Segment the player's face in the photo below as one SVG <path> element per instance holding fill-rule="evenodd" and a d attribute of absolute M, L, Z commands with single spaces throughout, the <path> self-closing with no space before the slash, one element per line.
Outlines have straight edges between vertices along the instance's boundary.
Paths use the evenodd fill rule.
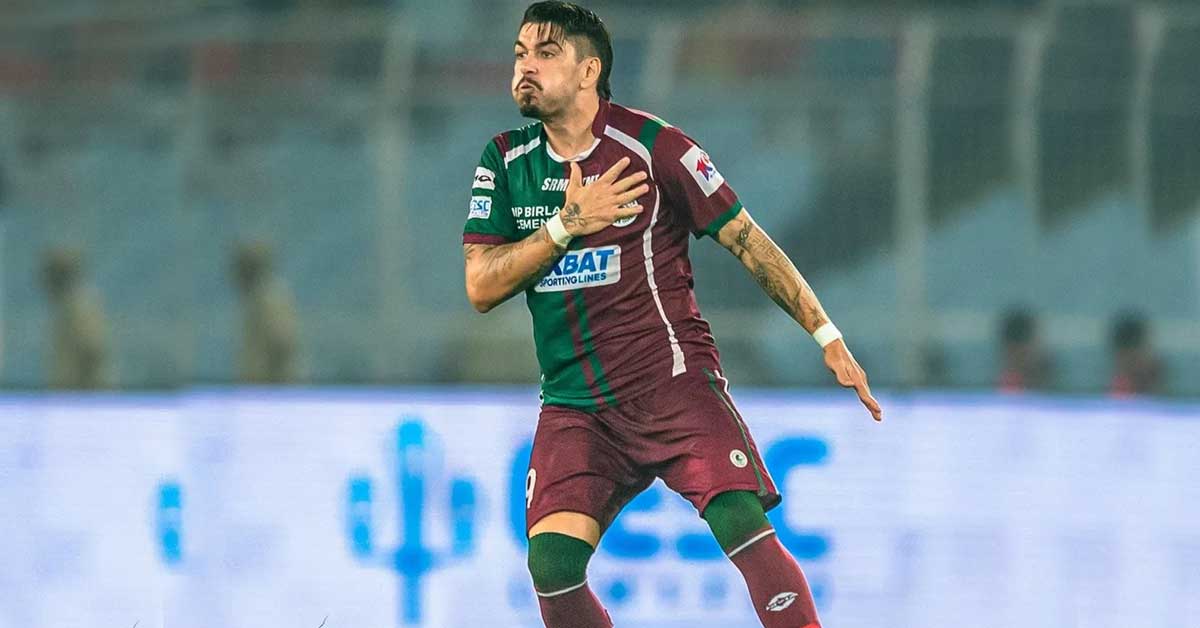
<path fill-rule="evenodd" d="M 521 29 L 514 45 L 514 73 L 511 86 L 514 99 L 523 116 L 544 120 L 556 117 L 571 104 L 580 90 L 583 66 L 572 43 L 564 39 L 553 40 L 547 24 L 526 24 Z"/>

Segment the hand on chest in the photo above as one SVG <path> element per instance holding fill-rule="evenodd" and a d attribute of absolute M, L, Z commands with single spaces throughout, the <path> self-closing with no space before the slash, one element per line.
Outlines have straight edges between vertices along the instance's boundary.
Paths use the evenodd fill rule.
<path fill-rule="evenodd" d="M 569 171 L 566 163 L 548 160 L 540 167 L 533 167 L 523 174 L 522 185 L 513 185 L 512 211 L 514 220 L 522 238 L 534 232 L 562 209 L 566 199 L 566 193 L 569 183 Z M 590 245 L 616 243 L 629 239 L 641 237 L 640 232 L 646 228 L 654 216 L 658 201 L 659 190 L 653 180 L 646 181 L 650 188 L 648 192 L 625 206 L 631 206 L 640 202 L 644 209 L 640 214 L 616 220 L 608 227 L 600 231 L 580 238 Z M 621 157 L 617 155 L 605 160 L 594 156 L 582 162 L 583 180 L 585 186 L 593 183 Z M 645 163 L 637 159 L 636 166 L 627 167 L 624 176 L 646 170 Z"/>

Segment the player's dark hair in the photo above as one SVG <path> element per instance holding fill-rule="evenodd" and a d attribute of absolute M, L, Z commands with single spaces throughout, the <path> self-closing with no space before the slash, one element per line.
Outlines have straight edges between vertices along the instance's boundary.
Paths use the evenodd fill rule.
<path fill-rule="evenodd" d="M 572 39 L 580 56 L 597 56 L 601 62 L 601 69 L 597 87 L 598 95 L 606 100 L 611 99 L 610 77 L 613 55 L 610 35 L 601 19 L 592 11 L 571 3 L 555 0 L 534 3 L 529 6 L 522 19 L 521 26 L 528 24 L 545 24 L 549 26 L 551 39 Z M 585 49 L 580 44 L 584 42 L 588 45 Z"/>

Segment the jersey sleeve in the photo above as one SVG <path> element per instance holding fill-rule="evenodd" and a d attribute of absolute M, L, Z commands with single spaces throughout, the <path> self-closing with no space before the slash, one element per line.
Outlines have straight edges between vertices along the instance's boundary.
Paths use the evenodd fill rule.
<path fill-rule="evenodd" d="M 655 142 L 653 155 L 655 176 L 665 198 L 675 209 L 680 223 L 685 226 L 698 238 L 705 235 L 715 238 L 718 231 L 741 211 L 742 205 L 735 193 L 715 166 L 708 155 L 695 141 L 674 127 L 666 127 L 659 134 Z"/>
<path fill-rule="evenodd" d="M 467 220 L 464 227 L 463 244 L 502 244 L 518 240 L 518 234 L 512 214 L 503 157 L 499 144 L 504 138 L 498 136 L 487 144 L 475 170 L 471 191 Z"/>

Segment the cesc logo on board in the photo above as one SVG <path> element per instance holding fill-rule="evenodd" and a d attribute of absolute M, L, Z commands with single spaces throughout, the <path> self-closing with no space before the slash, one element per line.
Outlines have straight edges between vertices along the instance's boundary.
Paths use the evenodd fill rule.
<path fill-rule="evenodd" d="M 365 475 L 351 476 L 346 486 L 345 527 L 348 549 L 360 563 L 393 571 L 398 579 L 398 625 L 419 626 L 423 618 L 424 583 L 430 574 L 471 556 L 475 552 L 480 522 L 490 518 L 479 512 L 477 481 L 464 477 L 451 478 L 446 484 L 429 481 L 441 475 L 440 462 L 433 446 L 434 438 L 420 419 L 406 416 L 395 428 L 391 442 L 395 452 L 395 467 L 387 482 L 380 483 Z M 626 514 L 666 512 L 684 502 L 669 500 L 669 493 L 656 484 L 633 500 L 607 530 L 598 552 L 619 560 L 650 564 L 659 559 L 672 558 L 704 564 L 727 560 L 708 531 L 667 533 L 657 527 L 627 525 Z M 793 470 L 829 465 L 829 444 L 816 436 L 790 436 L 766 443 L 764 461 L 781 484 Z M 183 491 L 177 481 L 167 480 L 158 486 L 155 502 L 158 544 L 162 560 L 173 567 L 183 562 Z M 527 546 L 525 532 L 526 482 L 532 442 L 527 441 L 512 455 L 508 483 L 508 523 L 513 544 L 520 548 Z M 768 514 L 781 542 L 800 560 L 819 561 L 829 556 L 832 538 L 821 531 L 795 528 L 784 516 L 782 507 Z M 400 536 L 390 548 L 381 548 L 377 537 L 381 514 L 377 512 L 378 492 L 384 485 L 394 492 Z M 677 596 L 679 590 L 638 588 L 632 580 L 622 580 L 598 590 L 606 602 L 629 603 L 639 596 Z M 828 605 L 828 588 L 819 574 L 809 573 L 811 588 L 819 606 Z M 726 582 L 711 578 L 699 583 L 708 598 L 730 595 Z M 433 501 L 450 505 L 445 517 L 431 517 Z M 436 545 L 430 539 L 433 525 L 439 526 L 437 537 L 446 540 Z M 526 604 L 533 598 L 523 588 L 517 592 Z M 432 491 L 437 486 L 445 487 L 446 493 Z M 521 574 L 523 584 L 527 584 L 527 574 Z"/>
<path fill-rule="evenodd" d="M 405 418 L 397 428 L 395 438 L 396 452 L 395 489 L 403 533 L 393 550 L 379 550 L 375 541 L 375 484 L 366 476 L 352 477 L 348 485 L 347 532 L 352 552 L 359 561 L 393 570 L 399 578 L 400 600 L 399 625 L 419 625 L 422 620 L 423 580 L 433 571 L 473 554 L 477 536 L 477 522 L 491 518 L 477 511 L 476 483 L 464 477 L 449 482 L 449 518 L 437 520 L 437 525 L 448 527 L 450 546 L 439 549 L 431 546 L 426 535 L 431 500 L 446 498 L 429 494 L 427 478 L 438 473 L 425 425 L 415 418 Z M 708 531 L 667 534 L 656 528 L 636 528 L 625 524 L 626 514 L 662 512 L 674 507 L 664 489 L 656 484 L 633 500 L 607 530 L 598 552 L 623 561 L 652 561 L 673 556 L 688 561 L 704 563 L 727 560 L 721 549 Z M 829 445 L 824 439 L 812 436 L 791 436 L 769 443 L 764 458 L 770 470 L 781 482 L 793 470 L 823 466 L 829 463 Z M 511 458 L 508 494 L 508 520 L 512 541 L 521 549 L 527 545 L 525 533 L 526 484 L 532 441 L 526 441 Z M 782 507 L 768 514 L 781 542 L 800 560 L 819 561 L 829 554 L 832 540 L 823 532 L 794 528 L 783 515 Z M 619 581 L 599 591 L 611 603 L 628 603 L 640 595 L 677 595 L 678 591 L 641 590 L 631 582 Z M 819 606 L 828 605 L 828 587 L 810 572 L 810 586 Z M 708 578 L 701 584 L 707 597 L 729 595 L 725 584 Z M 532 603 L 523 588 L 518 592 L 522 604 Z"/>

